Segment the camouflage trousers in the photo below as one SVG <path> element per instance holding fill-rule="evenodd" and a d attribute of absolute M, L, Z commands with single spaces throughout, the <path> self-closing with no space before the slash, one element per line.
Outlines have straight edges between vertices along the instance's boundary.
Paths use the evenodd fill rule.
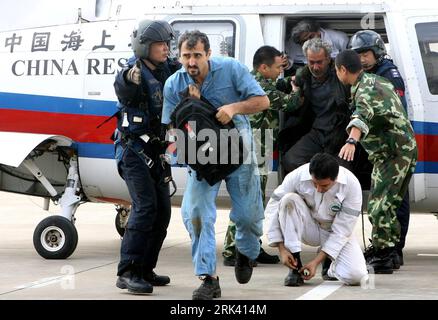
<path fill-rule="evenodd" d="M 368 211 L 369 219 L 372 225 L 372 243 L 375 248 L 380 249 L 396 246 L 400 238 L 400 226 L 396 214 L 397 210 L 400 206 L 408 188 L 409 182 L 415 169 L 416 161 L 416 149 L 413 154 L 402 156 L 397 158 L 374 161 L 372 174 L 371 178 L 372 182 L 368 204 Z"/>
<path fill-rule="evenodd" d="M 236 227 L 234 223 L 230 219 L 229 224 L 225 235 L 223 251 L 222 252 L 222 256 L 227 258 L 235 256 L 235 239 Z M 265 206 L 265 193 L 268 175 L 260 175 L 261 194 L 262 194 L 263 205 Z"/>

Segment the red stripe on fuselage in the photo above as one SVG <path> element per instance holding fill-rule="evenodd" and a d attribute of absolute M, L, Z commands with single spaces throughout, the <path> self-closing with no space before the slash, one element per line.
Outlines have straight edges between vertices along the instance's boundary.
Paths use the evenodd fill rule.
<path fill-rule="evenodd" d="M 102 143 L 112 143 L 110 137 L 116 126 L 116 117 L 110 120 L 99 128 L 96 127 L 108 118 L 108 116 L 82 115 L 76 114 L 57 113 L 4 109 L 0 109 L 0 131 L 22 132 L 31 133 L 52 134 L 63 135 L 77 142 Z"/>
<path fill-rule="evenodd" d="M 418 150 L 418 161 L 438 162 L 438 136 L 436 135 L 426 135 L 418 134 L 416 135 L 416 139 Z"/>
<path fill-rule="evenodd" d="M 72 139 L 77 142 L 102 143 L 109 144 L 113 143 L 110 138 L 116 126 L 116 117 L 110 120 L 99 128 L 96 127 L 108 118 L 108 116 L 85 115 L 18 110 L 6 109 L 0 109 L 0 131 L 53 134 L 63 135 Z M 428 135 L 416 134 L 416 138 L 418 149 L 418 161 L 438 162 L 438 135 Z M 278 155 L 274 154 L 274 159 L 278 159 Z"/>

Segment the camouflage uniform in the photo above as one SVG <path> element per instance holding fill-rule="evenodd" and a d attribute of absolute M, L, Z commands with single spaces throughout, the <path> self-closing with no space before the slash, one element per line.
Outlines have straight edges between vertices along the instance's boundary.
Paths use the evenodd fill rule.
<path fill-rule="evenodd" d="M 262 74 L 253 70 L 252 73 L 262 88 L 266 93 L 270 101 L 270 108 L 258 113 L 250 115 L 251 128 L 254 130 L 261 129 L 260 134 L 253 134 L 255 144 L 260 152 L 262 157 L 258 157 L 261 191 L 263 203 L 265 204 L 265 192 L 268 176 L 268 167 L 264 161 L 266 148 L 265 142 L 270 140 L 273 141 L 273 150 L 266 150 L 270 152 L 277 149 L 277 138 L 279 130 L 279 111 L 291 112 L 299 102 L 293 100 L 298 100 L 299 95 L 287 94 L 281 91 L 276 88 L 276 81 L 264 78 Z M 234 223 L 230 221 L 226 234 L 224 242 L 223 256 L 226 257 L 234 256 L 234 252 L 235 242 L 234 238 L 236 229 Z M 288 78 L 283 81 L 291 81 Z"/>
<path fill-rule="evenodd" d="M 277 150 L 277 139 L 279 131 L 279 111 L 290 112 L 294 109 L 297 103 L 292 98 L 293 94 L 287 94 L 281 91 L 276 88 L 276 82 L 271 79 L 265 79 L 261 73 L 254 71 L 252 71 L 256 79 L 266 93 L 270 101 L 270 108 L 258 113 L 250 115 L 251 128 L 254 130 L 260 129 L 262 134 L 255 134 L 254 139 L 257 146 L 260 146 L 261 159 L 265 159 L 266 141 L 273 140 L 273 149 Z M 260 161 L 259 164 L 259 168 L 263 203 L 265 203 L 265 192 L 268 174 L 268 171 L 264 161 Z M 266 150 L 271 152 L 274 150 Z"/>
<path fill-rule="evenodd" d="M 362 73 L 359 77 L 356 84 L 351 87 L 353 111 L 352 118 L 347 128 L 348 132 L 352 126 L 360 129 L 362 134 L 360 142 L 368 153 L 370 161 L 373 165 L 372 178 L 372 186 L 368 204 L 368 212 L 370 221 L 372 225 L 372 242 L 374 247 L 378 249 L 393 247 L 398 243 L 400 235 L 400 225 L 396 216 L 396 212 L 406 192 L 411 177 L 415 169 L 417 154 L 417 148 L 413 129 L 400 100 L 391 83 L 387 80 L 374 74 Z"/>

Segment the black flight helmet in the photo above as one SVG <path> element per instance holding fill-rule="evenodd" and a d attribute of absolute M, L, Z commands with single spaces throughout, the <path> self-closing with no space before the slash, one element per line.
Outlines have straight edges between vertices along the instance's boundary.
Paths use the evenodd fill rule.
<path fill-rule="evenodd" d="M 131 36 L 131 44 L 134 54 L 137 58 L 141 58 L 145 59 L 148 58 L 150 45 L 155 42 L 166 42 L 169 44 L 170 40 L 174 39 L 175 35 L 174 31 L 170 24 L 166 21 L 160 20 L 152 21 L 154 20 L 143 20 L 138 23 Z"/>
<path fill-rule="evenodd" d="M 370 30 L 362 30 L 355 33 L 351 38 L 349 43 L 348 48 L 353 50 L 359 53 L 365 52 L 370 50 L 373 51 L 374 55 L 377 60 L 384 57 L 387 54 L 385 45 L 380 35 L 374 31 Z"/>

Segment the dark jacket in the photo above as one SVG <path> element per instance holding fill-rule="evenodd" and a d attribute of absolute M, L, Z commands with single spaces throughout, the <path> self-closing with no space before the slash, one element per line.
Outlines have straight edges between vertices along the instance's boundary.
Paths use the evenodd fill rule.
<path fill-rule="evenodd" d="M 380 61 L 372 71 L 372 72 L 389 80 L 393 85 L 395 90 L 400 98 L 401 101 L 405 110 L 407 110 L 407 104 L 405 94 L 405 85 L 400 73 L 398 70 L 397 66 L 395 66 L 392 60 L 385 58 Z"/>
<path fill-rule="evenodd" d="M 279 140 L 281 150 L 287 150 L 294 144 L 304 135 L 309 132 L 316 118 L 312 108 L 310 98 L 312 94 L 312 75 L 307 65 L 297 71 L 295 81 L 296 85 L 301 88 L 299 93 L 304 99 L 303 103 L 299 105 L 293 113 L 285 114 L 286 118 L 283 125 L 280 129 Z M 329 67 L 332 86 L 332 94 L 330 98 L 327 102 L 333 115 L 328 121 L 327 126 L 327 138 L 326 140 L 329 145 L 329 149 L 335 154 L 342 146 L 347 138 L 346 127 L 349 122 L 351 114 L 349 106 L 350 88 L 342 84 L 337 78 L 334 63 L 332 60 Z"/>

